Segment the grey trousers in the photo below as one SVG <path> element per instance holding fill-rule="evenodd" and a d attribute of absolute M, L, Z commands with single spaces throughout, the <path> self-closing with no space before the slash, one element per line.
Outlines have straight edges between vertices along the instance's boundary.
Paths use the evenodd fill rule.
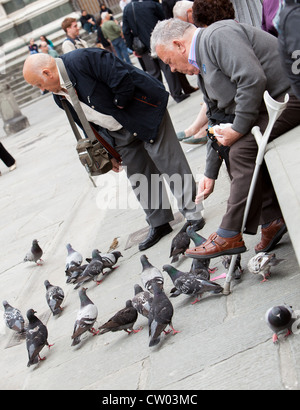
<path fill-rule="evenodd" d="M 114 138 L 115 148 L 120 154 L 133 190 L 143 209 L 146 214 L 146 220 L 151 227 L 157 227 L 173 220 L 174 218 L 164 181 L 168 184 L 172 193 L 176 199 L 178 208 L 183 215 L 188 220 L 197 220 L 202 218 L 202 212 L 203 208 L 202 204 L 196 206 L 194 202 L 196 194 L 196 184 L 191 170 L 184 153 L 178 140 L 171 120 L 167 110 L 160 126 L 156 140 L 153 144 L 142 141 L 135 137 L 124 128 L 116 132 L 109 131 L 110 135 Z"/>

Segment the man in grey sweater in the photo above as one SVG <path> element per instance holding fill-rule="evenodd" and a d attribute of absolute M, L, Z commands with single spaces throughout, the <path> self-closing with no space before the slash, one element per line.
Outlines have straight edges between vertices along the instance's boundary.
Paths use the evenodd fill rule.
<path fill-rule="evenodd" d="M 238 254 L 246 251 L 241 230 L 245 206 L 254 169 L 257 152 L 257 144 L 251 132 L 253 126 L 259 126 L 263 132 L 268 122 L 268 116 L 263 100 L 264 91 L 267 90 L 274 99 L 281 100 L 291 89 L 282 69 L 278 49 L 277 39 L 259 29 L 230 20 L 217 22 L 204 29 L 198 29 L 190 24 L 171 19 L 159 23 L 153 32 L 151 42 L 152 50 L 166 63 L 170 65 L 172 71 L 178 71 L 192 75 L 198 75 L 205 102 L 208 108 L 207 115 L 211 124 L 215 125 L 224 122 L 232 123 L 231 127 L 222 130 L 217 138 L 218 144 L 229 148 L 229 172 L 231 180 L 231 186 L 227 209 L 217 232 L 213 233 L 203 245 L 187 251 L 188 256 L 200 259 L 228 254 Z M 262 240 L 255 248 L 255 252 L 270 251 L 278 243 L 287 230 L 265 163 L 261 170 L 247 223 L 245 233 L 256 234 L 258 225 L 262 225 Z M 273 128 L 271 139 L 275 138 L 300 124 L 300 102 L 291 94 L 290 100 L 286 109 Z M 217 153 L 209 146 L 204 180 L 201 184 L 198 198 L 209 195 L 213 190 L 220 163 Z"/>

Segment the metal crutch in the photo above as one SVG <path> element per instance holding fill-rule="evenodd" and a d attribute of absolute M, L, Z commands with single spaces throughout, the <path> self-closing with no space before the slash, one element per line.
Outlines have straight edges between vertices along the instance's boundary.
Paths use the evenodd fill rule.
<path fill-rule="evenodd" d="M 256 126 L 251 131 L 255 138 L 258 145 L 258 151 L 255 164 L 255 167 L 249 191 L 245 208 L 241 232 L 244 232 L 255 188 L 260 168 L 263 162 L 266 149 L 271 132 L 275 123 L 285 109 L 289 100 L 289 96 L 290 95 L 286 94 L 285 99 L 283 103 L 278 102 L 271 97 L 267 90 L 264 94 L 264 99 L 268 113 L 269 117 L 268 125 L 263 135 L 261 133 L 260 128 Z M 223 294 L 226 295 L 230 295 L 230 286 L 236 262 L 238 255 L 233 255 L 231 261 L 229 269 L 226 278 Z"/>

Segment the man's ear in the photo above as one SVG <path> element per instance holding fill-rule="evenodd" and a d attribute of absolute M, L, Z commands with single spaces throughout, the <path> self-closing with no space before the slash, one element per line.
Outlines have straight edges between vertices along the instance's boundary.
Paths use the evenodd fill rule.
<path fill-rule="evenodd" d="M 179 40 L 173 40 L 173 45 L 175 49 L 179 52 L 183 54 L 185 54 L 186 50 L 185 44 Z"/>
<path fill-rule="evenodd" d="M 48 69 L 46 68 L 42 70 L 42 75 L 48 77 L 48 78 L 52 78 L 53 74 L 52 76 L 52 72 Z"/>

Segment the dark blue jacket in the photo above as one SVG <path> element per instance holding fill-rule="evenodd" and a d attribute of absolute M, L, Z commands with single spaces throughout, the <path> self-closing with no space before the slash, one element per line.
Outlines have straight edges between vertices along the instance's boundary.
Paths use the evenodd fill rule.
<path fill-rule="evenodd" d="M 122 61 L 113 54 L 105 50 L 91 48 L 89 49 L 79 49 L 62 56 L 67 71 L 71 81 L 77 92 L 79 100 L 90 106 L 91 108 L 104 114 L 113 116 L 121 125 L 135 136 L 143 141 L 150 142 L 156 139 L 157 133 L 163 117 L 166 111 L 169 95 L 162 83 L 141 70 Z"/>

